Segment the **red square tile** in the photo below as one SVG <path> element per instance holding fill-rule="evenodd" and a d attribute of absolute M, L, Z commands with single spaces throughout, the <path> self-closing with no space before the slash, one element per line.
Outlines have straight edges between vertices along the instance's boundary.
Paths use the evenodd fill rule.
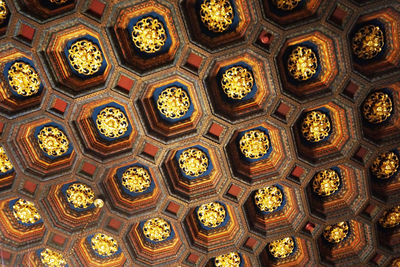
<path fill-rule="evenodd" d="M 84 162 L 82 166 L 81 171 L 82 172 L 87 175 L 92 176 L 93 176 L 96 170 L 96 166 L 88 162 Z"/>
<path fill-rule="evenodd" d="M 114 218 L 111 218 L 109 222 L 108 223 L 108 227 L 117 231 L 120 229 L 122 222 Z"/>
<path fill-rule="evenodd" d="M 246 241 L 244 245 L 246 247 L 252 250 L 257 246 L 258 242 L 257 240 L 251 237 L 249 237 Z"/>
<path fill-rule="evenodd" d="M 351 81 L 350 80 L 346 87 L 344 91 L 344 94 L 348 96 L 349 97 L 353 98 L 357 91 L 358 91 L 359 87 L 359 86 Z"/>
<path fill-rule="evenodd" d="M 376 208 L 376 206 L 371 204 L 370 204 L 364 209 L 364 213 L 368 215 L 369 216 L 370 216 L 375 212 Z"/>
<path fill-rule="evenodd" d="M 270 44 L 272 40 L 272 35 L 266 31 L 264 30 L 263 29 L 258 37 L 259 44 L 260 43 L 264 45 L 268 45 L 266 46 L 270 45 Z"/>
<path fill-rule="evenodd" d="M 117 86 L 119 88 L 127 92 L 128 93 L 132 88 L 134 84 L 134 81 L 131 79 L 123 75 L 120 75 L 119 80 Z"/>
<path fill-rule="evenodd" d="M 153 145 L 149 143 L 146 143 L 143 149 L 143 153 L 153 158 L 155 157 L 157 153 L 159 148 L 158 147 Z"/>
<path fill-rule="evenodd" d="M 312 233 L 315 227 L 315 225 L 313 224 L 314 223 L 308 222 L 305 227 L 305 230 L 311 233 Z"/>
<path fill-rule="evenodd" d="M 239 186 L 232 184 L 229 189 L 227 193 L 230 196 L 236 198 L 238 197 L 242 190 Z"/>
<path fill-rule="evenodd" d="M 36 190 L 37 186 L 38 185 L 28 180 L 26 181 L 25 181 L 23 189 L 27 192 L 31 194 L 34 194 Z"/>
<path fill-rule="evenodd" d="M 341 6 L 336 6 L 336 7 L 330 18 L 330 20 L 339 25 L 340 26 L 342 25 L 344 20 L 347 15 L 347 12 L 340 7 Z"/>
<path fill-rule="evenodd" d="M 286 117 L 290 110 L 290 106 L 289 106 L 286 104 L 282 102 L 281 102 L 275 112 L 275 114 L 283 118 L 287 118 Z"/>
<path fill-rule="evenodd" d="M 198 55 L 191 52 L 188 57 L 186 61 L 186 66 L 187 66 L 197 71 L 200 67 L 203 59 Z"/>
<path fill-rule="evenodd" d="M 224 129 L 225 128 L 217 123 L 213 122 L 208 131 L 208 135 L 209 134 L 215 137 L 219 138 Z"/>
<path fill-rule="evenodd" d="M 56 98 L 53 102 L 52 108 L 50 108 L 58 113 L 63 114 L 66 110 L 68 105 L 68 103 L 63 100 L 59 98 Z"/>
<path fill-rule="evenodd" d="M 31 27 L 28 25 L 21 23 L 18 36 L 19 36 L 25 39 L 30 42 L 33 40 L 35 32 L 35 29 Z"/>
<path fill-rule="evenodd" d="M 368 151 L 368 150 L 363 147 L 359 147 L 357 151 L 354 156 L 354 158 L 355 158 L 360 161 L 363 162 L 366 155 L 367 155 Z"/>
<path fill-rule="evenodd" d="M 303 168 L 299 166 L 295 166 L 291 173 L 291 176 L 295 178 L 300 178 L 304 172 L 304 169 Z"/>
<path fill-rule="evenodd" d="M 90 4 L 88 9 L 89 13 L 93 14 L 95 16 L 100 18 L 102 16 L 106 5 L 98 0 L 92 0 L 91 4 Z"/>
<path fill-rule="evenodd" d="M 59 246 L 63 246 L 65 242 L 66 238 L 60 235 L 56 234 L 54 234 L 52 240 L 55 244 Z"/>
<path fill-rule="evenodd" d="M 192 264 L 196 264 L 198 261 L 200 257 L 198 255 L 191 253 L 190 254 L 187 258 L 187 261 Z"/>
<path fill-rule="evenodd" d="M 169 201 L 168 207 L 167 205 L 166 211 L 175 215 L 177 215 L 180 209 L 180 205 L 176 203 L 171 201 L 170 203 Z"/>

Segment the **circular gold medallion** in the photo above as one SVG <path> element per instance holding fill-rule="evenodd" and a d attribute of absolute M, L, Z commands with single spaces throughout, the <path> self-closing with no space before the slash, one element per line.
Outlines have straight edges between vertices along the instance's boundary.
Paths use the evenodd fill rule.
<path fill-rule="evenodd" d="M 226 211 L 224 207 L 224 206 L 217 202 L 212 202 L 205 204 L 201 205 L 198 209 L 197 214 L 199 220 L 204 226 L 208 227 L 213 228 L 217 227 L 222 224 L 225 219 L 226 215 Z"/>
<path fill-rule="evenodd" d="M 155 18 L 149 17 L 145 17 L 137 22 L 133 27 L 132 32 L 132 39 L 135 45 L 140 51 L 151 54 L 156 52 L 160 50 L 164 46 L 167 39 L 167 35 L 162 22 Z"/>
<path fill-rule="evenodd" d="M 233 22 L 234 16 L 233 9 L 231 4 L 229 0 L 206 0 L 201 4 L 200 11 L 200 18 L 203 23 L 209 30 L 217 33 L 226 31 Z"/>
<path fill-rule="evenodd" d="M 98 45 L 88 40 L 81 40 L 73 43 L 68 51 L 68 59 L 70 63 L 74 70 L 83 75 L 87 76 L 96 74 L 100 69 L 102 65 L 103 59 L 102 53 Z"/>
<path fill-rule="evenodd" d="M 147 220 L 144 224 L 143 228 L 143 232 L 146 237 L 152 241 L 158 242 L 167 239 L 171 234 L 171 225 L 165 220 L 161 218 L 154 218 Z"/>
<path fill-rule="evenodd" d="M 371 59 L 375 57 L 382 51 L 384 44 L 384 34 L 379 26 L 367 25 L 358 30 L 355 34 L 352 39 L 352 48 L 353 52 L 358 58 L 366 60 Z"/>

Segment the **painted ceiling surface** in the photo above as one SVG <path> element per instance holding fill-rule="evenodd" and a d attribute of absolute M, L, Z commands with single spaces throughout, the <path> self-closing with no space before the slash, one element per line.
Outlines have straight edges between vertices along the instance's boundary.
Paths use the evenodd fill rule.
<path fill-rule="evenodd" d="M 182 0 L 121 1 L 88 0 L 0 0 L 0 266 L 379 266 L 400 266 L 400 2 L 356 0 L 325 1 L 319 0 Z"/>

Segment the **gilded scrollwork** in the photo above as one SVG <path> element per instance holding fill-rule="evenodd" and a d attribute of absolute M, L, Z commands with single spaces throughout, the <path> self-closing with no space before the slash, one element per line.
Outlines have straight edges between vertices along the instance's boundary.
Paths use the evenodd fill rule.
<path fill-rule="evenodd" d="M 148 189 L 150 187 L 151 183 L 151 178 L 149 173 L 145 168 L 136 166 L 135 167 L 131 167 L 126 170 L 122 175 L 122 185 L 126 188 L 131 192 L 139 193 L 144 191 Z"/>
<path fill-rule="evenodd" d="M 207 154 L 205 153 L 201 150 L 197 148 L 190 148 L 183 151 L 179 158 L 179 166 L 182 171 L 187 175 L 195 177 L 199 176 L 206 172 L 209 164 L 209 160 Z"/>
<path fill-rule="evenodd" d="M 282 191 L 277 187 L 275 186 L 268 186 L 258 190 L 257 191 L 254 197 L 256 206 L 262 211 L 272 212 L 278 208 L 282 205 L 283 197 Z"/>
<path fill-rule="evenodd" d="M 226 215 L 226 211 L 224 207 L 224 206 L 217 202 L 209 202 L 211 203 L 204 204 L 199 207 L 197 212 L 197 216 L 199 220 L 204 226 L 208 227 L 213 228 L 217 227 L 222 224 L 225 219 Z"/>
<path fill-rule="evenodd" d="M 241 259 L 239 253 L 235 252 L 231 252 L 229 253 L 220 255 L 215 258 L 214 262 L 216 267 L 239 267 L 241 263 Z"/>
<path fill-rule="evenodd" d="M 226 31 L 233 22 L 234 17 L 234 13 L 233 8 L 229 0 L 206 0 L 201 4 L 200 13 L 200 18 L 203 23 L 209 30 L 217 33 Z"/>
<path fill-rule="evenodd" d="M 323 140 L 328 137 L 331 130 L 331 124 L 327 115 L 319 111 L 312 111 L 307 113 L 302 122 L 301 127 L 301 132 L 303 136 L 307 141 L 312 142 L 319 142 Z"/>
<path fill-rule="evenodd" d="M 268 246 L 269 251 L 273 257 L 282 259 L 288 257 L 294 250 L 294 242 L 293 238 L 289 237 L 288 237 L 281 239 L 272 241 Z"/>
<path fill-rule="evenodd" d="M 290 11 L 296 8 L 298 5 L 302 0 L 272 0 L 273 4 L 279 9 L 286 11 Z"/>
<path fill-rule="evenodd" d="M 392 228 L 398 226 L 400 223 L 400 205 L 398 205 L 385 211 L 379 220 L 380 225 L 385 228 Z"/>
<path fill-rule="evenodd" d="M 6 3 L 4 0 L 0 0 L 0 24 L 2 24 L 6 19 L 8 15 L 8 11 Z"/>
<path fill-rule="evenodd" d="M 316 73 L 318 66 L 318 62 L 316 54 L 309 48 L 302 46 L 297 46 L 291 53 L 288 58 L 287 67 L 290 75 L 295 79 L 301 81 L 305 81 L 309 79 Z"/>
<path fill-rule="evenodd" d="M 173 119 L 177 119 L 182 117 L 186 114 L 190 107 L 190 100 L 188 95 L 186 91 L 181 88 L 177 87 L 169 87 L 162 91 L 159 96 L 157 102 L 157 108 L 162 114 L 168 118 Z"/>
<path fill-rule="evenodd" d="M 393 152 L 384 152 L 377 156 L 373 162 L 371 168 L 371 170 L 374 176 L 375 176 L 379 179 L 388 179 L 396 173 L 399 167 L 399 157 Z"/>
<path fill-rule="evenodd" d="M 323 232 L 323 236 L 328 242 L 333 243 L 338 243 L 342 241 L 348 236 L 349 232 L 349 224 L 346 222 L 340 222 L 335 224 L 326 226 Z"/>
<path fill-rule="evenodd" d="M 97 233 L 92 237 L 91 242 L 91 246 L 94 251 L 98 254 L 102 256 L 107 257 L 111 256 L 117 252 L 119 247 L 117 241 L 112 237 L 108 235 L 101 233 Z"/>
<path fill-rule="evenodd" d="M 15 91 L 18 95 L 23 96 L 31 96 L 37 94 L 39 90 L 41 85 L 41 81 L 38 74 L 34 68 L 28 64 L 24 62 L 14 62 L 8 71 L 8 80 L 9 84 L 13 91 Z"/>
<path fill-rule="evenodd" d="M 76 208 L 85 209 L 89 207 L 89 206 L 93 204 L 95 196 L 94 192 L 91 187 L 88 186 L 82 183 L 73 183 L 67 188 L 66 193 L 67 201 Z"/>
<path fill-rule="evenodd" d="M 70 63 L 74 70 L 83 75 L 87 76 L 96 74 L 100 69 L 102 65 L 103 61 L 103 56 L 101 51 L 97 44 L 93 43 L 92 41 L 86 40 L 81 40 L 74 42 L 71 46 L 68 51 L 68 59 Z"/>
<path fill-rule="evenodd" d="M 38 211 L 33 202 L 22 199 L 18 199 L 14 204 L 12 208 L 12 211 L 15 218 L 20 222 L 27 224 L 33 224 L 37 222 L 41 219 L 41 217 Z"/>
<path fill-rule="evenodd" d="M 152 241 L 157 242 L 162 241 L 168 238 L 171 234 L 171 225 L 165 220 L 161 218 L 153 218 L 146 221 L 143 226 L 143 232 L 146 237 Z"/>
<path fill-rule="evenodd" d="M 62 254 L 47 248 L 40 253 L 40 259 L 42 264 L 47 267 L 62 267 L 66 266 L 67 263 L 64 258 Z"/>
<path fill-rule="evenodd" d="M 364 103 L 363 108 L 363 115 L 366 120 L 370 123 L 376 124 L 381 123 L 387 120 L 391 115 L 393 108 L 392 100 L 387 93 L 381 92 L 375 92 L 368 96 Z"/>
<path fill-rule="evenodd" d="M 3 147 L 1 145 L 0 148 L 0 174 L 3 173 L 5 173 L 13 169 L 13 166 L 8 157 Z"/>
<path fill-rule="evenodd" d="M 120 137 L 125 134 L 128 129 L 129 123 L 127 118 L 123 111 L 117 108 L 113 107 L 106 107 L 101 110 L 97 116 L 96 120 L 96 124 L 97 128 L 100 132 L 100 133 L 109 138 L 116 138 Z"/>
<path fill-rule="evenodd" d="M 360 29 L 356 32 L 352 39 L 352 49 L 354 53 L 358 58 L 363 59 L 371 59 L 375 57 L 382 51 L 384 44 L 384 34 L 382 30 L 381 30 L 379 26 L 371 25 L 366 25 Z"/>
<path fill-rule="evenodd" d="M 251 130 L 244 133 L 239 142 L 239 147 L 242 154 L 246 157 L 250 159 L 257 159 L 262 157 L 267 153 L 270 146 L 268 135 L 264 132 L 260 130 Z"/>
<path fill-rule="evenodd" d="M 223 73 L 221 81 L 221 85 L 224 92 L 229 98 L 236 99 L 241 99 L 245 97 L 249 93 L 250 93 L 254 84 L 254 79 L 251 71 L 246 68 L 239 66 L 235 66 L 228 69 Z"/>
<path fill-rule="evenodd" d="M 149 17 L 145 17 L 137 22 L 133 27 L 132 32 L 132 40 L 134 44 L 140 51 L 151 54 L 159 51 L 165 44 L 167 39 L 167 35 L 163 23 L 156 18 Z"/>
<path fill-rule="evenodd" d="M 69 141 L 67 137 L 62 130 L 56 127 L 50 126 L 46 126 L 40 131 L 37 137 L 39 146 L 44 152 L 50 156 L 55 156 L 53 157 L 61 156 L 67 152 L 69 148 Z"/>
<path fill-rule="evenodd" d="M 54 4 L 60 5 L 64 4 L 70 0 L 50 0 L 48 1 Z"/>
<path fill-rule="evenodd" d="M 313 191 L 317 194 L 321 196 L 329 196 L 336 192 L 339 188 L 340 184 L 340 178 L 338 174 L 335 170 L 331 169 L 328 169 L 320 171 L 314 176 L 312 184 Z"/>

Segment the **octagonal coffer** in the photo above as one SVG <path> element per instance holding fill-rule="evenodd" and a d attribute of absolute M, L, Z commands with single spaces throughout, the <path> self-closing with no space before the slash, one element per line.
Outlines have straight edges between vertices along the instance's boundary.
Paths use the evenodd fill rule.
<path fill-rule="evenodd" d="M 219 201 L 213 201 L 201 205 L 191 209 L 184 220 L 184 223 L 191 242 L 193 245 L 206 252 L 208 252 L 225 247 L 231 246 L 236 242 L 240 235 L 238 219 L 232 206 Z"/>
<path fill-rule="evenodd" d="M 218 186 L 222 181 L 222 176 L 220 163 L 217 159 L 216 149 L 202 143 L 194 143 L 189 146 L 183 146 L 169 152 L 165 160 L 163 167 L 167 173 L 166 177 L 171 189 L 172 194 L 174 194 L 188 201 L 210 197 L 216 194 Z"/>
<path fill-rule="evenodd" d="M 257 233 L 270 237 L 298 229 L 303 221 L 304 217 L 304 208 L 297 204 L 301 201 L 298 190 L 283 184 L 272 184 L 267 186 L 261 187 L 250 194 L 244 205 L 244 208 L 246 212 L 248 224 L 249 224 L 251 229 Z"/>
<path fill-rule="evenodd" d="M 276 58 L 277 59 L 279 71 L 283 89 L 298 99 L 303 100 L 312 96 L 316 97 L 329 92 L 340 81 L 344 74 L 338 70 L 340 66 L 337 60 L 336 55 L 340 53 L 335 47 L 339 47 L 337 39 L 326 35 L 319 31 L 313 32 L 288 39 L 284 44 Z"/>
<path fill-rule="evenodd" d="M 116 45 L 119 58 L 122 64 L 136 72 L 143 73 L 171 64 L 174 60 L 177 52 L 180 46 L 180 42 L 174 20 L 175 14 L 172 7 L 163 5 L 155 1 L 148 1 L 133 6 L 124 4 L 117 9 L 114 14 L 115 19 L 109 21 L 112 23 L 108 29 Z"/>
<path fill-rule="evenodd" d="M 369 168 L 367 172 L 370 180 L 370 189 L 373 195 L 383 201 L 390 203 L 397 203 L 398 201 L 397 196 L 399 192 L 400 188 L 400 183 L 399 179 L 400 175 L 400 147 L 393 147 L 387 150 L 377 152 L 368 164 Z"/>
<path fill-rule="evenodd" d="M 339 105 L 333 102 L 329 102 L 329 103 L 305 109 L 300 115 L 292 127 L 293 133 L 300 156 L 310 162 L 315 164 L 326 159 L 332 159 L 343 156 L 351 146 L 354 139 L 355 134 L 350 125 L 353 125 L 353 121 L 354 119 L 351 111 L 348 107 Z"/>
<path fill-rule="evenodd" d="M 75 161 L 76 153 L 72 140 L 65 126 L 48 118 L 41 118 L 20 125 L 15 131 L 16 138 L 12 141 L 12 145 L 16 150 L 22 165 L 25 170 L 41 177 L 44 178 L 70 170 Z"/>
<path fill-rule="evenodd" d="M 31 56 L 16 49 L 9 49 L 0 52 L 0 70 L 1 74 L 0 99 L 0 109 L 7 114 L 13 114 L 34 108 L 40 105 L 45 89 L 44 79 L 39 72 L 39 68 L 36 62 L 35 63 Z"/>
<path fill-rule="evenodd" d="M 111 198 L 111 206 L 119 211 L 130 215 L 143 213 L 143 212 L 155 209 L 156 205 L 160 200 L 160 195 L 161 193 L 157 179 L 156 172 L 151 168 L 139 162 L 133 161 L 110 169 L 106 178 L 102 184 L 105 190 Z"/>
<path fill-rule="evenodd" d="M 339 265 L 351 262 L 355 264 L 361 264 L 366 257 L 370 256 L 373 251 L 372 236 L 370 226 L 354 220 L 347 221 L 338 221 L 334 224 L 330 224 L 325 226 L 321 235 L 317 240 L 322 261 L 328 264 L 335 264 Z"/>
<path fill-rule="evenodd" d="M 361 170 L 353 166 L 346 164 L 338 164 L 328 168 L 320 169 L 315 173 L 306 188 L 306 193 L 308 197 L 311 213 L 323 219 L 328 219 L 339 218 L 347 214 L 358 214 L 359 212 L 364 206 L 367 200 L 366 189 L 366 185 L 363 179 L 358 179 L 358 177 L 362 177 L 366 174 Z"/>
<path fill-rule="evenodd" d="M 269 75 L 269 65 L 263 63 L 262 59 L 248 52 L 233 57 L 217 59 L 205 80 L 210 100 L 213 105 L 214 112 L 232 121 L 244 118 L 253 115 L 262 113 L 272 102 L 275 96 Z"/>
<path fill-rule="evenodd" d="M 151 134 L 166 141 L 169 141 L 185 135 L 191 134 L 197 132 L 196 128 L 203 113 L 198 100 L 198 92 L 197 94 L 198 85 L 182 75 L 175 75 L 153 83 L 146 84 L 142 95 L 138 101 L 138 103 L 142 109 L 143 115 L 145 118 L 145 125 L 149 130 Z"/>
<path fill-rule="evenodd" d="M 163 217 L 150 217 L 150 218 L 134 224 L 129 231 L 127 236 L 128 244 L 134 253 L 136 260 L 144 264 L 149 265 L 168 264 L 180 257 L 184 251 L 182 248 L 182 242 L 177 228 L 179 227 L 174 223 Z"/>
<path fill-rule="evenodd" d="M 81 95 L 90 90 L 98 90 L 104 88 L 106 84 L 108 76 L 112 68 L 111 62 L 108 57 L 108 52 L 100 34 L 92 29 L 82 24 L 77 24 L 66 28 L 62 25 L 58 26 L 53 30 L 48 32 L 42 43 L 42 47 L 41 55 L 43 56 L 48 72 L 54 80 L 54 87 L 63 91 L 72 96 Z"/>
<path fill-rule="evenodd" d="M 82 238 L 75 243 L 74 250 L 81 263 L 85 266 L 107 266 L 105 267 L 123 266 L 126 261 L 125 253 L 122 250 L 118 241 L 111 235 L 107 233 L 103 232 L 95 232 L 83 238 Z"/>
<path fill-rule="evenodd" d="M 39 211 L 38 206 L 33 202 L 26 199 L 15 197 L 5 199 L 0 202 L 0 218 L 2 223 L 0 225 L 0 242 L 16 248 L 41 241 L 44 236 L 46 229 L 42 219 L 43 214 Z"/>
<path fill-rule="evenodd" d="M 282 144 L 288 143 L 286 132 L 278 126 L 269 122 L 251 126 L 235 131 L 231 139 L 226 147 L 226 151 L 228 155 L 233 173 L 240 178 L 248 182 L 253 183 L 273 177 L 279 177 L 288 162 L 284 160 L 286 157 L 290 157 L 290 152 L 287 147 Z"/>
<path fill-rule="evenodd" d="M 210 49 L 220 49 L 234 42 L 239 42 L 244 40 L 244 35 L 250 24 L 252 16 L 251 7 L 247 1 L 239 0 L 221 0 L 217 1 L 207 0 L 186 0 L 181 2 L 181 6 L 185 16 L 186 24 L 189 28 L 192 40 Z"/>
<path fill-rule="evenodd" d="M 400 230 L 399 226 L 400 222 L 400 205 L 391 205 L 389 208 L 381 212 L 378 220 L 376 224 L 377 233 L 379 242 L 382 247 L 396 253 L 400 251 L 400 241 L 399 243 Z"/>
<path fill-rule="evenodd" d="M 398 108 L 400 99 L 400 83 L 395 83 L 372 90 L 365 98 L 359 108 L 363 129 L 363 134 L 368 138 L 377 143 L 383 143 L 390 142 L 400 135 L 400 132 L 397 126 L 399 122 L 399 112 Z"/>
<path fill-rule="evenodd" d="M 130 151 L 136 139 L 137 133 L 136 126 L 129 107 L 128 104 L 117 99 L 107 97 L 99 100 L 94 100 L 83 104 L 79 109 L 79 113 L 73 122 L 80 136 L 84 146 L 88 152 L 102 160 Z"/>
<path fill-rule="evenodd" d="M 101 214 L 101 210 L 102 206 L 98 204 L 97 197 L 96 198 L 95 188 L 88 184 L 75 180 L 72 180 L 62 183 L 50 186 L 47 190 L 47 196 L 42 199 L 42 203 L 45 207 L 53 222 L 56 227 L 68 232 L 75 232 L 81 230 L 85 227 L 90 227 L 97 224 Z"/>
<path fill-rule="evenodd" d="M 387 8 L 360 16 L 348 35 L 350 52 L 354 69 L 368 79 L 372 79 L 380 76 L 384 73 L 391 73 L 399 71 L 400 53 L 398 48 L 400 44 L 398 37 L 400 33 L 399 23 L 400 19 L 400 13 L 391 8 Z"/>

